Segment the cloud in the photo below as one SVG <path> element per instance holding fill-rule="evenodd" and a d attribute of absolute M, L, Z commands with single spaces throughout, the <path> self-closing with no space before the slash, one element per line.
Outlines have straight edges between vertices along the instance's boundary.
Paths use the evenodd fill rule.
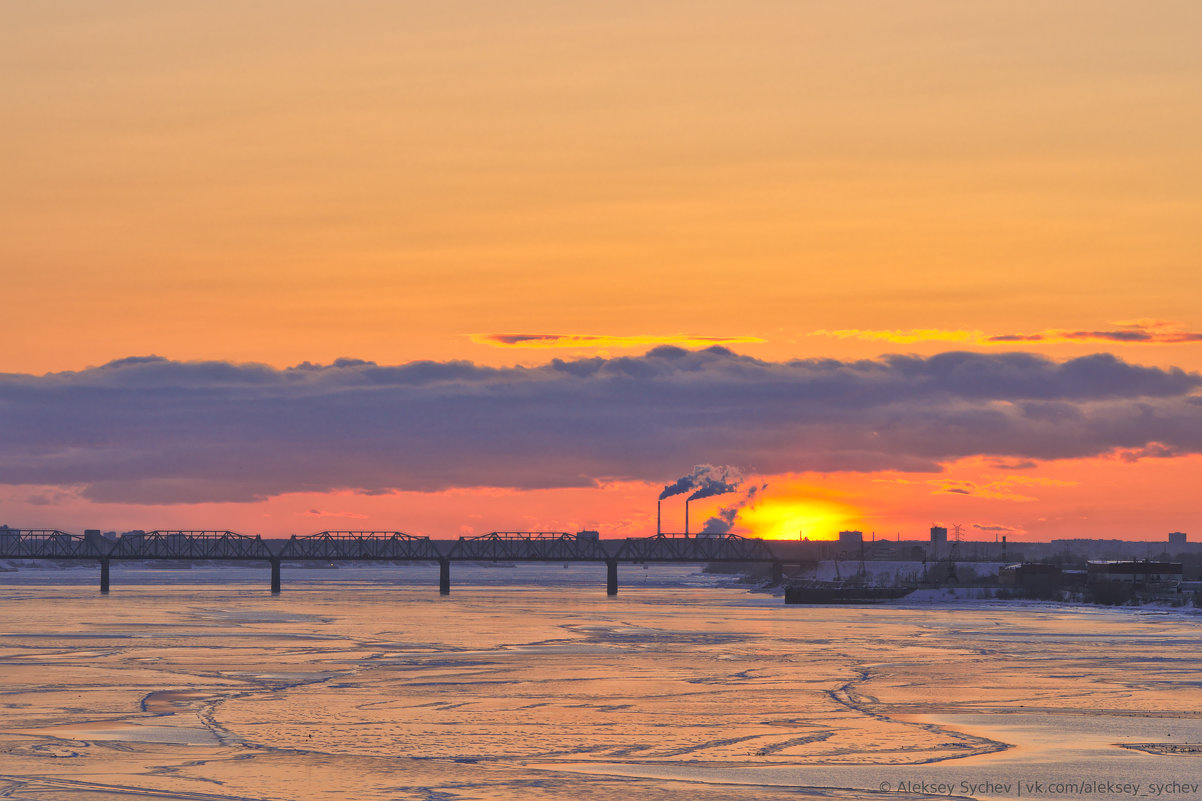
<path fill-rule="evenodd" d="M 1183 331 L 1103 330 L 1072 330 L 1051 329 L 1031 334 L 1015 334 L 990 336 L 983 341 L 987 344 L 1010 343 L 1085 343 L 1089 344 L 1104 343 L 1131 344 L 1177 344 L 1202 342 L 1202 333 Z"/>
<path fill-rule="evenodd" d="M 32 493 L 24 498 L 25 503 L 32 506 L 56 506 L 73 502 L 79 499 L 78 491 L 74 488 L 48 487 L 39 492 Z"/>
<path fill-rule="evenodd" d="M 1116 449 L 1110 456 L 1125 462 L 1135 462 L 1145 458 L 1171 458 L 1186 455 L 1189 451 L 1177 446 L 1161 442 L 1150 442 L 1143 446 L 1134 448 Z"/>
<path fill-rule="evenodd" d="M 1187 331 L 1176 322 L 1144 319 L 1112 323 L 1117 328 L 1092 330 L 1074 329 L 1047 329 L 1031 333 L 1009 333 L 989 335 L 979 330 L 919 329 L 860 329 L 816 330 L 809 335 L 906 344 L 921 342 L 952 342 L 980 346 L 1016 344 L 1061 344 L 1066 343 L 1089 344 L 1181 344 L 1202 342 L 1202 333 Z"/>
<path fill-rule="evenodd" d="M 1030 459 L 1013 459 L 995 458 L 989 460 L 989 465 L 995 469 L 1010 470 L 1024 470 L 1034 468 L 1039 464 L 1035 461 Z"/>
<path fill-rule="evenodd" d="M 980 482 L 944 479 L 929 480 L 925 483 L 936 487 L 932 494 L 956 494 L 982 498 L 1020 502 L 1034 501 L 1036 498 L 1016 492 L 1015 488 L 1022 486 L 1030 487 L 1035 486 L 1056 487 L 1075 486 L 1078 482 L 1067 480 L 1027 476 L 1004 476 L 990 481 Z"/>
<path fill-rule="evenodd" d="M 758 337 L 750 336 L 718 337 L 696 336 L 684 334 L 666 335 L 634 335 L 630 336 L 596 335 L 544 334 L 474 334 L 469 337 L 474 343 L 502 347 L 537 348 L 570 348 L 574 349 L 591 348 L 643 348 L 664 345 L 692 348 L 760 343 L 766 341 Z"/>
<path fill-rule="evenodd" d="M 314 508 L 304 513 L 307 517 L 326 518 L 366 519 L 368 515 L 355 512 L 331 511 L 321 510 Z"/>
<path fill-rule="evenodd" d="M 821 329 L 811 332 L 808 336 L 823 336 L 844 339 L 855 339 L 871 341 L 880 341 L 898 344 L 910 344 L 929 341 L 952 342 L 967 344 L 980 344 L 985 338 L 984 333 L 978 330 L 918 329 L 845 329 L 829 330 Z"/>
<path fill-rule="evenodd" d="M 855 361 L 826 360 L 762 361 L 715 346 L 697 352 L 663 345 L 640 356 L 554 360 L 540 366 L 488 367 L 462 361 L 382 365 L 353 359 L 277 370 L 266 365 L 173 361 L 157 357 L 125 359 L 87 370 L 43 375 L 0 374 L 0 483 L 71 486 L 91 500 L 133 503 L 248 501 L 288 492 L 355 491 L 435 491 L 488 486 L 502 490 L 592 486 L 611 480 L 659 481 L 685 464 L 738 464 L 757 474 L 815 471 L 935 471 L 941 463 L 976 455 L 1014 461 L 1077 458 L 1162 448 L 1181 454 L 1202 452 L 1202 375 L 1137 365 L 1103 354 L 1059 362 L 1028 353 L 949 353 Z"/>

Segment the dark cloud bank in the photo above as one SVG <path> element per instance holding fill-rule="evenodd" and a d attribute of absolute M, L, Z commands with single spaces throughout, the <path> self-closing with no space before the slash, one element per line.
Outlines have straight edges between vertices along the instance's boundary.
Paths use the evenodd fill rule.
<path fill-rule="evenodd" d="M 1121 452 L 1161 456 L 1202 451 L 1202 376 L 1129 364 L 1106 354 L 1057 363 L 1031 354 L 946 353 L 929 358 L 894 356 L 875 361 L 760 361 L 716 347 L 697 352 L 661 346 L 640 357 L 556 360 L 539 367 L 489 368 L 466 362 L 419 362 L 390 367 L 352 360 L 284 369 L 219 362 L 181 363 L 155 357 L 125 359 L 84 371 L 37 376 L 0 374 L 0 483 L 79 485 L 95 500 L 149 503 L 252 499 L 284 492 L 350 488 L 367 491 L 436 490 L 459 486 L 538 488 L 589 485 L 600 479 L 664 480 L 692 463 L 736 464 L 756 473 L 814 470 L 935 470 L 940 462 L 977 453 L 1016 459 L 1053 459 Z"/>

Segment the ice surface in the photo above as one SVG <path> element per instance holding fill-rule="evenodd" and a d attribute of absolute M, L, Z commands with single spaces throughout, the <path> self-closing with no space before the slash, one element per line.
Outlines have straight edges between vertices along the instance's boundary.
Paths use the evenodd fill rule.
<path fill-rule="evenodd" d="M 180 572 L 115 569 L 112 594 L 101 598 L 88 571 L 23 570 L 0 577 L 0 797 L 27 799 L 544 799 L 905 798 L 934 795 L 991 798 L 1196 798 L 1202 763 L 1189 748 L 1202 741 L 1202 618 L 1189 613 L 1147 614 L 1139 610 L 1000 603 L 904 604 L 856 608 L 784 606 L 778 598 L 715 586 L 719 579 L 682 568 L 622 569 L 619 597 L 604 596 L 604 567 L 554 565 L 503 570 L 454 565 L 452 596 L 438 597 L 436 568 L 421 566 L 284 570 L 284 594 L 269 596 L 265 571 L 200 568 Z"/>

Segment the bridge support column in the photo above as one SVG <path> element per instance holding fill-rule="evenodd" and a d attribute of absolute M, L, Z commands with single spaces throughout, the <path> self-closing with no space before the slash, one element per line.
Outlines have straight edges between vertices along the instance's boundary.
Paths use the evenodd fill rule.
<path fill-rule="evenodd" d="M 110 587 L 110 561 L 106 557 L 100 560 L 100 592 L 108 595 Z"/>
<path fill-rule="evenodd" d="M 281 591 L 281 560 L 277 558 L 270 559 L 271 573 L 271 595 L 279 595 Z"/>
<path fill-rule="evenodd" d="M 780 561 L 773 561 L 771 565 L 771 585 L 778 585 L 782 583 L 783 579 L 783 574 L 784 564 Z"/>
<path fill-rule="evenodd" d="M 607 587 L 606 591 L 608 596 L 616 596 L 618 591 L 618 576 L 617 569 L 618 565 L 616 560 L 609 560 L 606 562 L 607 570 Z"/>
<path fill-rule="evenodd" d="M 445 557 L 439 559 L 440 577 L 439 590 L 439 594 L 445 596 L 450 594 L 450 560 Z"/>

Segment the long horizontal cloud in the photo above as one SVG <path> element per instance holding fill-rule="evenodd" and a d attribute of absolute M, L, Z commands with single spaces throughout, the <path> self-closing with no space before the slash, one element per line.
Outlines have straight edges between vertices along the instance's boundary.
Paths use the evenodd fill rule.
<path fill-rule="evenodd" d="M 666 335 L 615 335 L 519 333 L 515 334 L 475 334 L 470 336 L 474 343 L 502 347 L 531 348 L 557 348 L 564 349 L 645 348 L 662 345 L 695 348 L 718 345 L 722 346 L 765 342 L 762 338 L 751 336 L 711 337 L 684 334 Z"/>
<path fill-rule="evenodd" d="M 1117 321 L 1112 329 L 1047 329 L 1032 333 L 987 334 L 979 330 L 947 329 L 847 329 L 814 331 L 810 335 L 905 344 L 921 342 L 950 342 L 982 346 L 993 345 L 1072 343 L 1083 344 L 1179 344 L 1202 343 L 1202 333 L 1189 331 L 1174 322 L 1153 320 Z"/>
<path fill-rule="evenodd" d="M 605 479 L 665 480 L 692 463 L 733 464 L 764 473 L 809 470 L 933 470 L 943 461 L 979 454 L 1008 459 L 1052 459 L 1112 453 L 1195 453 L 1202 450 L 1202 375 L 1140 366 L 1102 354 L 1059 363 L 1026 353 L 947 353 L 928 358 L 896 356 L 870 361 L 761 361 L 716 347 L 698 352 L 662 346 L 638 357 L 556 360 L 538 367 L 492 368 L 465 362 L 418 362 L 392 367 L 352 360 L 284 369 L 219 362 L 182 363 L 154 357 L 123 359 L 94 369 L 41 376 L 0 374 L 0 483 L 76 486 L 96 500 L 155 503 L 251 499 L 286 492 L 350 488 L 373 492 L 395 489 L 431 491 L 460 486 L 535 488 L 587 485 Z"/>

